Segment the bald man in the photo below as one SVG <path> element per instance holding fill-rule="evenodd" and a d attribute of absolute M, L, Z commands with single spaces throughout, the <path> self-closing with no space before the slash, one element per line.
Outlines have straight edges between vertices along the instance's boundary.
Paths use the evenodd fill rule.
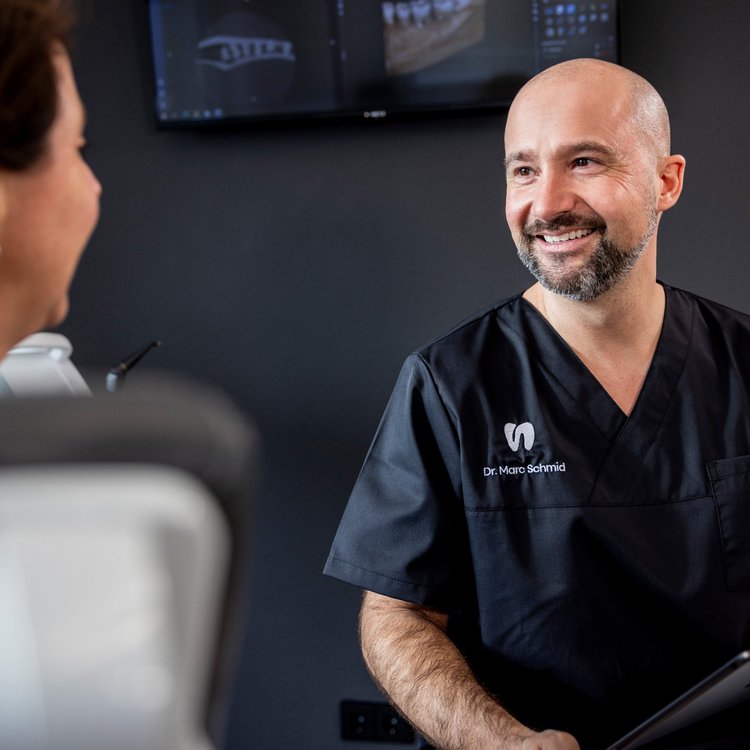
<path fill-rule="evenodd" d="M 380 687 L 435 748 L 602 749 L 750 643 L 750 503 L 750 318 L 656 281 L 657 230 L 663 213 L 677 202 L 683 186 L 685 158 L 670 153 L 669 119 L 662 99 L 649 83 L 622 67 L 596 60 L 573 60 L 546 70 L 523 87 L 509 110 L 505 135 L 506 217 L 521 260 L 537 281 L 528 290 L 471 318 L 408 357 L 346 509 L 325 572 L 365 589 L 359 626 L 365 662 Z M 750 747 L 750 725 L 732 715 L 691 734 L 696 747 Z"/>

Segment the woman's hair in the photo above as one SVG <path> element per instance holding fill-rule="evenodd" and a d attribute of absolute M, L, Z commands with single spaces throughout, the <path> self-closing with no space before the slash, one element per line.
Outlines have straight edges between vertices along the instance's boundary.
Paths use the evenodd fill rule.
<path fill-rule="evenodd" d="M 52 56 L 55 45 L 60 44 L 67 49 L 73 18 L 72 6 L 70 0 L 0 0 L 0 168 L 22 170 L 30 166 L 42 155 L 46 146 L 47 134 L 55 119 L 58 105 L 57 78 Z"/>

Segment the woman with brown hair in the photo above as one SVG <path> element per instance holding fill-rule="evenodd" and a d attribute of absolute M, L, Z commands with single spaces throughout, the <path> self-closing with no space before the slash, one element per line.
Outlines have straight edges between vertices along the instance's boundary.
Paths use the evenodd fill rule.
<path fill-rule="evenodd" d="M 68 52 L 68 36 L 72 20 L 70 4 L 64 0 L 0 0 L 0 358 L 19 340 L 42 328 L 60 323 L 68 311 L 68 289 L 79 259 L 98 218 L 101 187 L 83 158 L 85 112 L 77 91 Z"/>

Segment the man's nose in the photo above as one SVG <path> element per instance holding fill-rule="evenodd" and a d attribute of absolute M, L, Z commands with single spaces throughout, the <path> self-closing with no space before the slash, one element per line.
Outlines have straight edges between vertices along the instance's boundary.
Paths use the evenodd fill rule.
<path fill-rule="evenodd" d="M 567 176 L 556 171 L 551 171 L 539 175 L 536 180 L 535 191 L 532 208 L 532 219 L 548 222 L 553 221 L 555 217 L 563 213 L 574 211 L 578 199 L 572 184 Z"/>

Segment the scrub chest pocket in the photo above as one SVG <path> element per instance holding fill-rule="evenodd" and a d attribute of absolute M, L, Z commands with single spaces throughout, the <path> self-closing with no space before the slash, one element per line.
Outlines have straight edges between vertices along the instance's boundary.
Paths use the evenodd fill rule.
<path fill-rule="evenodd" d="M 743 590 L 750 589 L 750 456 L 739 457 L 710 461 L 706 465 L 711 483 L 721 538 L 724 569 L 726 582 L 728 590 Z"/>

